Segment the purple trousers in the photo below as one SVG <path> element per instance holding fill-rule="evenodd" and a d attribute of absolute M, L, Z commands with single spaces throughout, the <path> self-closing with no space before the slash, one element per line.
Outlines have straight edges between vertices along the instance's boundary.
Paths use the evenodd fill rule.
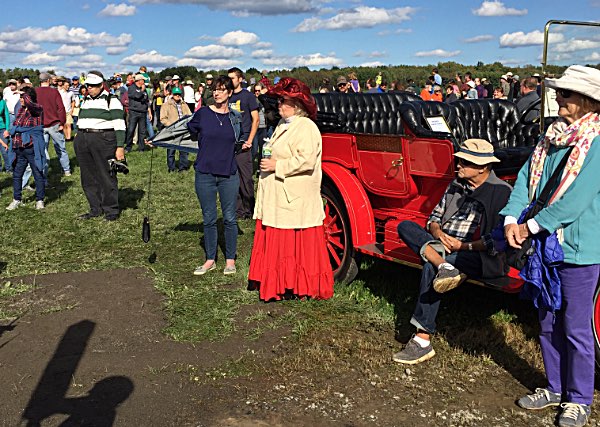
<path fill-rule="evenodd" d="M 548 383 L 548 389 L 553 392 L 561 394 L 563 401 L 574 403 L 590 405 L 593 399 L 594 387 L 595 357 L 594 338 L 591 324 L 593 309 L 593 295 L 598 282 L 600 264 L 582 266 L 571 264 L 563 264 L 559 269 L 562 294 L 562 308 L 554 314 L 544 310 L 539 310 L 539 318 L 541 327 L 540 336 L 540 342 Z"/>

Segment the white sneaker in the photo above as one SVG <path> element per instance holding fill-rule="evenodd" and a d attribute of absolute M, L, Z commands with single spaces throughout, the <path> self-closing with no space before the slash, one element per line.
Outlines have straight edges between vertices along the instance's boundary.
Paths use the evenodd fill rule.
<path fill-rule="evenodd" d="M 19 200 L 17 200 L 13 199 L 11 203 L 5 209 L 11 211 L 16 209 L 23 203 Z"/>
<path fill-rule="evenodd" d="M 44 201 L 43 201 L 39 200 L 41 201 L 36 201 L 35 208 L 38 210 L 44 209 L 45 207 Z"/>
<path fill-rule="evenodd" d="M 69 171 L 65 171 L 67 172 L 64 172 L 64 176 L 67 177 L 69 177 L 73 174 Z"/>

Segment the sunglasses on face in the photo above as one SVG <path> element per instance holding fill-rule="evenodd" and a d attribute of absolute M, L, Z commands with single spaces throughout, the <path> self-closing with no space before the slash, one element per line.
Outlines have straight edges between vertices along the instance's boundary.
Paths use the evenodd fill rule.
<path fill-rule="evenodd" d="M 459 157 L 458 164 L 464 167 L 474 167 L 479 166 L 474 163 L 463 159 Z"/>
<path fill-rule="evenodd" d="M 102 86 L 101 82 L 100 84 L 87 84 L 87 87 L 96 88 L 98 88 Z"/>
<path fill-rule="evenodd" d="M 572 91 L 563 89 L 557 89 L 556 91 L 559 96 L 564 99 L 567 99 L 571 97 L 573 93 Z"/>

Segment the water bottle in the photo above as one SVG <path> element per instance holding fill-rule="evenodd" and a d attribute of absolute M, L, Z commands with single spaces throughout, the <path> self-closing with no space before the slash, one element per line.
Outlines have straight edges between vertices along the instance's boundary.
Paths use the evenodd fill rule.
<path fill-rule="evenodd" d="M 272 154 L 272 147 L 268 138 L 265 138 L 264 140 L 265 142 L 262 149 L 262 158 L 266 159 L 270 159 Z"/>

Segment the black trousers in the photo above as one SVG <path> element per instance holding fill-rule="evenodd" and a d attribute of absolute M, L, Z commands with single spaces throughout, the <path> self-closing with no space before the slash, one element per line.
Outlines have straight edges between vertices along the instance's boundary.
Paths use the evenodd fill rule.
<path fill-rule="evenodd" d="M 145 145 L 144 140 L 147 135 L 146 121 L 147 113 L 145 112 L 143 113 L 129 110 L 127 134 L 125 145 L 125 147 L 129 152 L 132 148 L 133 144 L 133 137 L 136 127 L 138 131 L 138 141 L 139 151 L 145 151 Z"/>
<path fill-rule="evenodd" d="M 239 219 L 250 218 L 253 216 L 255 200 L 253 174 L 253 162 L 251 149 L 240 151 L 236 156 L 240 181 L 239 191 L 237 203 L 237 216 Z"/>
<path fill-rule="evenodd" d="M 87 133 L 79 131 L 74 142 L 74 149 L 80 168 L 81 184 L 89 204 L 91 214 L 96 215 L 104 214 L 109 215 L 119 214 L 118 191 L 118 185 L 116 175 L 110 175 L 108 160 L 114 158 L 117 146 L 115 131 L 110 131 L 99 133 Z"/>

